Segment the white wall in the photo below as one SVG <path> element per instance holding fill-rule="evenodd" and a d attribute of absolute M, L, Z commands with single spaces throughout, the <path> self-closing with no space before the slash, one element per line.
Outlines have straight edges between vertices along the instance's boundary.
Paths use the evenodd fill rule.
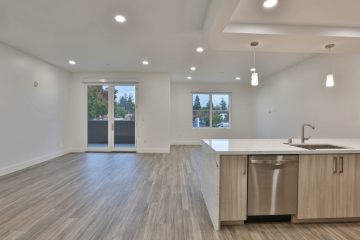
<path fill-rule="evenodd" d="M 166 74 L 136 73 L 93 73 L 71 74 L 5 45 L 0 43 L 0 71 L 1 75 L 0 100 L 0 153 L 0 175 L 20 169 L 52 158 L 70 151 L 84 151 L 86 146 L 86 131 L 85 90 L 84 81 L 105 79 L 116 81 L 138 83 L 138 113 L 137 118 L 138 152 L 168 152 L 170 144 L 198 144 L 202 138 L 276 138 L 299 137 L 301 124 L 307 122 L 316 125 L 317 129 L 311 134 L 315 137 L 360 137 L 360 70 L 359 65 L 360 55 L 333 55 L 334 69 L 336 84 L 334 88 L 325 88 L 324 83 L 328 68 L 329 58 L 322 55 L 308 60 L 266 79 L 262 79 L 259 87 L 253 88 L 244 83 L 222 84 L 208 83 L 170 83 L 170 76 Z M 232 92 L 231 129 L 192 129 L 192 92 Z M 40 84 L 36 89 L 33 85 L 34 80 Z"/>
<path fill-rule="evenodd" d="M 1 154 L 0 163 L 0 176 L 52 158 L 56 156 L 61 155 L 66 151 L 65 147 L 66 110 L 67 89 L 70 77 L 70 73 L 64 71 L 12 48 L 6 45 L 0 43 L 0 78 L 1 82 L 0 89 L 0 150 Z M 32 85 L 35 80 L 40 84 L 36 88 Z"/>
<path fill-rule="evenodd" d="M 170 142 L 170 131 L 169 127 L 170 121 L 170 77 L 168 74 L 114 73 L 83 73 L 81 74 L 75 74 L 71 86 L 71 95 L 70 99 L 71 103 L 70 110 L 70 116 L 69 120 L 70 124 L 69 132 L 70 132 L 68 141 L 71 146 L 73 151 L 84 151 L 86 147 L 86 102 L 84 81 L 98 81 L 101 79 L 106 79 L 110 81 L 133 82 L 138 82 L 137 105 L 137 151 L 150 153 L 153 152 L 169 152 Z"/>
<path fill-rule="evenodd" d="M 277 74 L 261 82 L 256 100 L 257 137 L 262 138 L 277 138 L 300 137 L 300 130 L 302 123 L 310 123 L 316 126 L 316 131 L 308 130 L 306 133 L 318 138 L 321 137 L 337 138 L 346 137 L 360 137 L 360 55 L 350 55 L 340 54 L 338 55 L 326 56 L 322 55 L 308 60 L 293 67 Z M 325 77 L 329 68 L 330 58 L 333 64 L 333 71 L 335 75 L 335 88 L 325 88 Z"/>
<path fill-rule="evenodd" d="M 255 138 L 255 126 L 254 115 L 255 113 L 253 103 L 256 89 L 251 88 L 248 84 L 242 83 L 226 83 L 222 84 L 192 83 L 171 83 L 171 140 L 172 144 L 200 144 L 200 140 L 206 138 Z M 231 129 L 194 129 L 192 126 L 192 92 L 230 92 L 232 97 L 231 102 Z"/>

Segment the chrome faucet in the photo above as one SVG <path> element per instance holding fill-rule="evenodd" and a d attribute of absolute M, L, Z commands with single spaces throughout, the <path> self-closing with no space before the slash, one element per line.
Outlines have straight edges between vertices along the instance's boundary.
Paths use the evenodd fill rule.
<path fill-rule="evenodd" d="M 306 126 L 311 127 L 314 131 L 315 127 L 315 126 L 308 124 L 304 124 L 303 123 L 302 128 L 301 143 L 305 143 L 305 141 L 310 139 L 311 137 L 312 136 L 306 137 L 305 136 L 305 128 Z"/>

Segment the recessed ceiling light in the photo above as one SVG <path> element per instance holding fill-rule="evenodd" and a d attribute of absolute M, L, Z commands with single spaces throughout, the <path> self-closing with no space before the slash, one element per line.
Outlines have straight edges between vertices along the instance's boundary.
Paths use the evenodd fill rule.
<path fill-rule="evenodd" d="M 122 15 L 116 15 L 115 17 L 115 21 L 119 22 L 120 23 L 125 23 L 126 22 L 126 18 Z"/>
<path fill-rule="evenodd" d="M 239 77 L 234 78 L 237 80 L 238 80 L 242 79 Z"/>
<path fill-rule="evenodd" d="M 188 76 L 187 79 L 190 80 L 193 78 L 190 76 Z"/>
<path fill-rule="evenodd" d="M 196 71 L 197 68 L 195 66 L 191 66 L 190 69 L 192 71 Z"/>
<path fill-rule="evenodd" d="M 199 54 L 200 53 L 204 52 L 204 48 L 202 47 L 197 47 L 196 50 Z"/>
<path fill-rule="evenodd" d="M 271 8 L 275 7 L 278 3 L 278 0 L 265 0 L 263 3 L 263 7 L 267 8 Z"/>
<path fill-rule="evenodd" d="M 143 60 L 142 63 L 144 65 L 149 65 L 149 61 L 145 60 Z"/>
<path fill-rule="evenodd" d="M 106 79 L 100 79 L 100 82 L 106 82 Z"/>
<path fill-rule="evenodd" d="M 255 69 L 254 67 L 249 70 L 252 72 L 256 72 L 256 67 Z"/>
<path fill-rule="evenodd" d="M 75 65 L 77 63 L 73 60 L 69 60 L 68 63 L 71 65 Z"/>

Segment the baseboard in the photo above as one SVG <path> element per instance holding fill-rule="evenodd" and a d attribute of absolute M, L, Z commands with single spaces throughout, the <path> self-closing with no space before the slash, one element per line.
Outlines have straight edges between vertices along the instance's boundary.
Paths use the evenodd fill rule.
<path fill-rule="evenodd" d="M 168 148 L 137 148 L 136 152 L 139 153 L 169 153 L 170 151 L 170 149 Z"/>
<path fill-rule="evenodd" d="M 219 223 L 223 226 L 231 226 L 240 225 L 244 225 L 244 221 L 222 221 Z"/>
<path fill-rule="evenodd" d="M 83 153 L 87 150 L 83 149 L 69 149 L 65 152 L 68 153 Z"/>
<path fill-rule="evenodd" d="M 201 140 L 193 140 L 191 141 L 176 141 L 172 142 L 171 146 L 172 145 L 201 145 Z"/>
<path fill-rule="evenodd" d="M 170 148 L 139 148 L 139 146 L 136 150 L 137 153 L 168 153 L 170 152 Z M 65 152 L 70 153 L 79 153 L 86 152 L 86 149 L 69 149 Z M 109 153 L 111 153 L 110 151 Z"/>
<path fill-rule="evenodd" d="M 320 219 L 298 219 L 296 216 L 292 216 L 292 218 L 291 222 L 294 223 L 334 223 L 351 222 L 360 222 L 360 217 L 346 218 L 338 218 Z"/>
<path fill-rule="evenodd" d="M 0 176 L 2 176 L 15 172 L 19 171 L 37 164 L 45 162 L 69 153 L 69 151 L 63 150 L 57 152 L 45 155 L 26 161 L 11 165 L 7 167 L 0 169 Z"/>

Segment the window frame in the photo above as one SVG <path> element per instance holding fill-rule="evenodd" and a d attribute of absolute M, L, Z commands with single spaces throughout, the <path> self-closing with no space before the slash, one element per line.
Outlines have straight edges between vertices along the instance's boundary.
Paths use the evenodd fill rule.
<path fill-rule="evenodd" d="M 215 129 L 224 130 L 231 129 L 232 123 L 232 93 L 230 92 L 205 92 L 197 91 L 195 92 L 191 92 L 191 113 L 192 111 L 191 121 L 192 129 Z M 227 95 L 229 96 L 228 109 L 227 111 L 229 115 L 229 126 L 225 128 L 217 127 L 213 127 L 212 121 L 213 115 L 213 111 L 224 111 L 225 113 L 225 110 L 213 110 L 213 100 L 212 96 L 215 95 Z M 204 94 L 209 95 L 210 109 L 208 110 L 193 110 L 193 96 L 197 94 Z M 210 115 L 209 120 L 209 127 L 194 127 L 193 124 L 193 112 L 195 111 L 202 112 L 207 111 L 209 111 Z"/>

